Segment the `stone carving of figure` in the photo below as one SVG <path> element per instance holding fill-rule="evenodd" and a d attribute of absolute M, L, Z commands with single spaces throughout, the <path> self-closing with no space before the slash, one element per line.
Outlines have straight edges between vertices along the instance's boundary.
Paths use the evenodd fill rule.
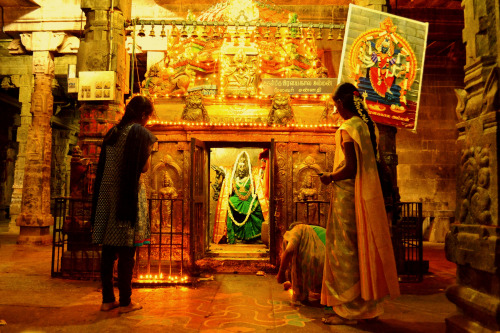
<path fill-rule="evenodd" d="M 211 167 L 216 173 L 214 184 L 211 185 L 214 191 L 213 198 L 214 201 L 218 201 L 223 181 L 225 178 L 225 171 L 220 167 L 213 165 Z"/>
<path fill-rule="evenodd" d="M 154 206 L 152 213 L 152 221 L 151 230 L 154 232 L 159 232 L 160 221 L 162 228 L 169 227 L 171 226 L 172 212 L 173 202 L 169 200 L 162 200 L 160 201 L 151 201 Z M 164 171 L 163 178 L 162 187 L 158 190 L 159 199 L 176 199 L 178 196 L 177 190 L 174 185 L 173 181 L 169 175 L 168 171 Z M 162 206 L 160 211 L 160 205 Z"/>
<path fill-rule="evenodd" d="M 298 195 L 298 199 L 302 201 L 313 200 L 317 199 L 317 190 L 313 185 L 312 175 L 306 175 L 303 181 L 302 186 Z"/>
<path fill-rule="evenodd" d="M 225 76 L 226 83 L 224 89 L 229 93 L 243 93 L 251 95 L 255 95 L 256 89 L 254 82 L 254 78 L 255 72 L 252 64 L 249 60 L 245 52 L 245 48 L 240 48 L 234 56 L 232 60 L 231 67 L 230 71 Z"/>
<path fill-rule="evenodd" d="M 177 192 L 176 188 L 173 186 L 173 182 L 167 171 L 165 171 L 164 174 L 163 183 L 163 187 L 159 190 L 160 194 L 160 198 L 165 199 L 176 199 L 178 195 Z"/>
<path fill-rule="evenodd" d="M 268 116 L 268 125 L 272 125 L 274 124 L 281 125 L 285 125 L 289 123 L 294 123 L 294 114 L 291 105 L 291 100 L 289 94 L 281 94 L 279 93 L 273 96 L 271 109 Z"/>
<path fill-rule="evenodd" d="M 311 174 L 306 174 L 303 179 L 302 187 L 300 189 L 298 196 L 298 200 L 306 202 L 318 199 L 318 191 L 314 184 L 313 179 L 314 176 Z M 304 216 L 302 220 L 307 222 L 309 224 L 317 224 L 318 220 L 318 206 L 312 202 L 312 204 L 306 203 L 307 207 L 303 212 Z"/>
<path fill-rule="evenodd" d="M 187 91 L 191 82 L 191 77 L 195 74 L 187 65 L 185 69 L 186 70 L 176 73 L 174 69 L 168 66 L 170 59 L 162 70 L 160 64 L 153 65 L 149 70 L 147 79 L 143 82 L 143 86 L 147 89 L 150 95 L 160 94 L 165 95 L 171 94 L 172 95 L 184 95 Z"/>
<path fill-rule="evenodd" d="M 206 109 L 203 103 L 203 96 L 201 92 L 197 91 L 195 92 L 191 92 L 186 98 L 186 104 L 183 111 L 181 118 L 183 120 L 191 121 L 196 122 L 209 122 L 210 120 Z"/>

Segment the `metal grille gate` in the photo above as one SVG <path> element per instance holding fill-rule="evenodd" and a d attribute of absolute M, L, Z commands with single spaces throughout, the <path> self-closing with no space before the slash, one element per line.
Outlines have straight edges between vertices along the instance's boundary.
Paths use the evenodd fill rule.
<path fill-rule="evenodd" d="M 148 199 L 149 219 L 151 227 L 151 243 L 137 248 L 134 272 L 134 285 L 165 284 L 187 282 L 185 275 L 189 268 L 188 252 L 189 236 L 186 226 L 183 199 Z M 53 213 L 54 219 L 51 276 L 75 279 L 98 279 L 100 275 L 100 260 L 101 254 L 99 245 L 93 245 L 91 241 L 91 227 L 89 222 L 91 209 L 91 201 L 64 197 L 54 198 Z"/>

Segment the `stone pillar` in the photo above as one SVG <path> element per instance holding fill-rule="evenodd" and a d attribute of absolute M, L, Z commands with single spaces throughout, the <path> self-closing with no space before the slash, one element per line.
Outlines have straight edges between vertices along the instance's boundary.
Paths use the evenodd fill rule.
<path fill-rule="evenodd" d="M 16 223 L 20 228 L 20 233 L 18 239 L 19 244 L 25 243 L 46 244 L 51 243 L 52 239 L 49 226 L 53 224 L 53 218 L 50 212 L 50 180 L 52 133 L 50 123 L 50 119 L 53 113 L 52 81 L 55 75 L 54 70 L 54 61 L 52 52 L 61 44 L 64 38 L 64 33 L 40 32 L 34 32 L 30 34 L 21 34 L 21 40 L 26 49 L 33 52 L 33 62 L 34 88 L 31 101 L 31 107 L 32 121 L 29 129 L 26 150 L 25 166 L 21 209 L 21 213 L 17 216 Z"/>
<path fill-rule="evenodd" d="M 11 219 L 9 226 L 9 231 L 17 231 L 16 220 L 21 211 L 22 197 L 26 155 L 26 145 L 30 126 L 32 122 L 31 105 L 33 82 L 32 68 L 29 66 L 28 74 L 16 75 L 11 78 L 13 82 L 19 89 L 19 102 L 21 102 L 20 124 L 17 130 L 17 141 L 19 144 L 18 155 L 15 163 L 14 176 L 14 183 L 12 189 L 11 203 L 9 212 Z"/>
<path fill-rule="evenodd" d="M 115 71 L 117 75 L 117 84 L 114 101 L 104 102 L 86 102 L 81 105 L 81 115 L 79 145 L 82 150 L 82 157 L 88 159 L 95 165 L 98 159 L 102 139 L 109 128 L 120 119 L 123 112 L 123 98 L 128 89 L 126 61 L 125 36 L 124 21 L 130 18 L 131 0 L 82 0 L 81 6 L 86 15 L 85 35 L 80 45 L 77 58 L 77 72 L 84 71 Z M 110 31 L 113 39 L 110 44 Z M 113 11 L 109 10 L 113 3 Z"/>
<path fill-rule="evenodd" d="M 446 292 L 447 298 L 457 306 L 457 312 L 446 319 L 447 332 L 495 332 L 500 330 L 500 278 L 498 268 L 500 253 L 498 212 L 499 208 L 498 191 L 499 172 L 498 168 L 499 116 L 499 99 L 498 94 L 500 31 L 498 23 L 500 18 L 498 0 L 465 0 L 461 2 L 464 8 L 465 26 L 462 39 L 466 43 L 465 90 L 456 92 L 459 99 L 457 110 L 459 135 L 457 143 L 461 151 L 461 158 L 458 165 L 456 222 L 452 224 L 450 232 L 446 235 L 445 250 L 447 259 L 457 264 L 457 283 L 449 287 Z"/>

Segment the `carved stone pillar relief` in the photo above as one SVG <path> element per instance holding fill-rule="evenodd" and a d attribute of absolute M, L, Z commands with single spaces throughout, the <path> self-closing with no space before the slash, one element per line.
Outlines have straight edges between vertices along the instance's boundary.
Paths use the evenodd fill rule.
<path fill-rule="evenodd" d="M 21 111 L 17 133 L 17 141 L 19 145 L 18 155 L 15 163 L 14 178 L 14 183 L 12 187 L 12 193 L 10 209 L 10 214 L 12 218 L 8 228 L 12 229 L 17 228 L 15 219 L 21 211 L 23 185 L 26 154 L 26 144 L 28 136 L 29 128 L 32 122 L 31 105 L 33 75 L 31 73 L 32 68 L 30 66 L 29 73 L 21 75 L 15 75 L 12 77 L 12 81 L 15 86 L 19 88 L 19 102 L 21 102 Z"/>
<path fill-rule="evenodd" d="M 52 238 L 49 232 L 49 228 L 53 223 L 53 219 L 50 213 L 50 181 L 52 134 L 50 121 L 53 111 L 52 80 L 54 79 L 54 59 L 51 50 L 55 50 L 62 41 L 61 34 L 43 33 L 33 33 L 32 35 L 24 34 L 20 37 L 28 50 L 33 50 L 33 63 L 34 87 L 31 104 L 32 122 L 28 134 L 26 149 L 26 162 L 23 185 L 23 191 L 21 211 L 16 221 L 20 229 L 18 243 L 50 243 Z"/>
<path fill-rule="evenodd" d="M 452 225 L 446 237 L 445 250 L 447 259 L 457 264 L 457 283 L 449 287 L 446 292 L 447 298 L 457 306 L 457 312 L 446 319 L 447 332 L 497 332 L 500 328 L 500 320 L 497 314 L 500 310 L 500 300 L 498 266 L 500 255 L 498 217 L 498 142 L 499 132 L 498 73 L 499 69 L 498 56 L 498 40 L 500 32 L 497 23 L 500 17 L 498 1 L 494 0 L 477 1 L 465 0 L 461 3 L 464 8 L 465 26 L 463 33 L 463 40 L 466 44 L 465 89 L 456 93 L 459 100 L 456 110 L 459 121 L 457 125 L 459 133 L 457 143 L 461 151 L 461 158 L 458 163 L 456 223 Z"/>

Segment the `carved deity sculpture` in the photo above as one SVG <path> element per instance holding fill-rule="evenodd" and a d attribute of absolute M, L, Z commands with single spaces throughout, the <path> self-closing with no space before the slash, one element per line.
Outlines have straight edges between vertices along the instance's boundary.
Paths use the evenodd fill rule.
<path fill-rule="evenodd" d="M 183 95 L 186 93 L 191 82 L 191 77 L 194 75 L 192 70 L 186 67 L 184 71 L 178 72 L 176 73 L 174 69 L 170 67 L 168 67 L 161 69 L 159 64 L 155 64 L 150 68 L 147 80 L 144 81 L 143 85 L 148 91 L 150 95 L 158 94 L 165 95 Z"/>
<path fill-rule="evenodd" d="M 178 196 L 177 191 L 169 174 L 166 170 L 164 173 L 163 183 L 163 187 L 159 189 L 160 197 L 160 198 L 165 199 L 176 199 Z"/>
<path fill-rule="evenodd" d="M 268 125 L 274 125 L 272 124 L 281 125 L 285 125 L 289 123 L 294 123 L 294 114 L 291 105 L 291 100 L 289 94 L 276 94 L 272 100 L 272 104 L 271 109 L 268 116 Z"/>
<path fill-rule="evenodd" d="M 317 190 L 314 186 L 313 182 L 312 177 L 311 175 L 308 175 L 304 178 L 302 186 L 298 195 L 298 199 L 302 201 L 312 200 L 316 200 L 318 195 Z"/>
<path fill-rule="evenodd" d="M 252 59 L 246 54 L 244 48 L 240 48 L 232 58 L 231 60 L 227 59 L 225 60 L 223 65 L 226 69 L 224 76 L 224 91 L 228 94 L 250 95 L 251 96 L 256 94 L 255 75 L 256 73 Z"/>
<path fill-rule="evenodd" d="M 203 103 L 203 96 L 201 92 L 197 91 L 195 92 L 191 92 L 186 98 L 186 104 L 180 119 L 190 121 L 197 122 L 209 122 L 210 120 L 206 109 Z"/>
<path fill-rule="evenodd" d="M 162 187 L 158 191 L 159 199 L 163 199 L 165 200 L 157 201 L 154 200 L 150 203 L 152 204 L 151 219 L 151 230 L 154 232 L 158 232 L 160 229 L 160 222 L 162 228 L 170 228 L 172 225 L 172 212 L 174 204 L 173 201 L 167 199 L 176 199 L 178 196 L 177 190 L 171 177 L 168 171 L 164 171 L 163 178 Z"/>

